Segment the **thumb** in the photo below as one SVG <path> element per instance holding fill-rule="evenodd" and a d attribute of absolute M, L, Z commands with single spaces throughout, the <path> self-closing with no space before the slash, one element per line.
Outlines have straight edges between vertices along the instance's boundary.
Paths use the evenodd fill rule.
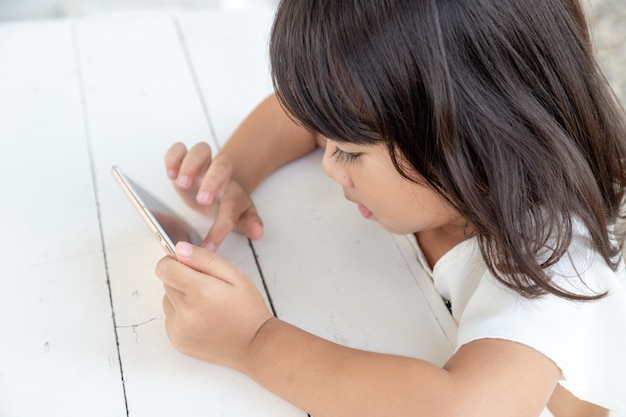
<path fill-rule="evenodd" d="M 195 270 L 214 277 L 230 284 L 234 284 L 245 275 L 243 272 L 218 254 L 201 247 L 196 246 L 184 241 L 179 241 L 176 246 L 176 257 L 178 261 Z"/>
<path fill-rule="evenodd" d="M 254 206 L 247 211 L 247 212 L 243 214 L 239 222 L 238 227 L 238 231 L 243 233 L 252 240 L 259 240 L 263 235 L 264 228 L 263 223 Z"/>
<path fill-rule="evenodd" d="M 259 240 L 263 235 L 263 223 L 253 205 L 241 214 L 238 220 L 234 221 L 226 211 L 222 210 L 218 212 L 212 225 L 202 243 L 202 247 L 206 248 L 211 251 L 215 251 L 222 243 L 228 235 L 233 229 L 233 224 L 236 223 L 235 230 L 245 235 L 252 240 Z"/>

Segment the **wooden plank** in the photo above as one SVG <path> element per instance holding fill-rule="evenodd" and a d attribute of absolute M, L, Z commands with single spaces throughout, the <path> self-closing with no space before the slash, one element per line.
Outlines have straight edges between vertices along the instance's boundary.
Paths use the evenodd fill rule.
<path fill-rule="evenodd" d="M 74 53 L 71 26 L 68 22 L 31 22 L 0 25 L 0 175 L 0 187 L 3 191 L 0 225 L 4 237 L 0 243 L 0 281 L 2 288 L 0 307 L 0 324 L 4 333 L 0 345 L 0 415 L 13 417 L 38 415 L 55 416 L 122 416 L 126 413 L 98 222 Z"/>
<path fill-rule="evenodd" d="M 415 254 L 400 246 L 406 239 L 391 235 L 375 223 L 362 219 L 353 203 L 344 200 L 341 188 L 320 172 L 321 150 L 277 172 L 260 186 L 254 197 L 265 224 L 265 237 L 255 245 L 261 267 L 279 317 L 313 333 L 345 345 L 368 350 L 422 358 L 441 365 L 451 356 L 455 327 L 451 317 L 423 269 L 419 266 Z"/>
<path fill-rule="evenodd" d="M 273 10 L 269 8 L 252 12 L 236 12 L 224 13 L 206 12 L 180 13 L 179 18 L 183 35 L 195 73 L 202 96 L 211 116 L 211 121 L 218 143 L 223 144 L 253 107 L 273 91 L 269 74 L 268 49 L 268 38 L 273 16 Z"/>
<path fill-rule="evenodd" d="M 229 416 L 260 415 L 285 416 L 302 415 L 293 406 L 269 393 L 242 374 L 183 356 L 171 347 L 164 331 L 161 303 L 163 289 L 153 272 L 156 261 L 164 254 L 113 180 L 109 172 L 111 165 L 118 164 L 131 176 L 205 232 L 210 221 L 194 214 L 179 200 L 166 177 L 162 163 L 164 151 L 177 139 L 191 144 L 201 140 L 211 141 L 210 129 L 181 40 L 177 21 L 168 15 L 131 15 L 81 21 L 77 27 L 86 96 L 87 117 L 95 156 L 95 167 L 104 234 L 130 416 L 179 415 L 222 415 Z M 239 235 L 231 235 L 220 249 L 221 253 L 234 261 L 261 287 L 260 277 L 246 239 Z M 208 33 L 214 35 L 229 28 L 221 24 L 212 28 Z"/>
<path fill-rule="evenodd" d="M 321 336 L 354 347 L 419 357 L 441 364 L 451 355 L 456 326 L 430 281 L 407 245 L 406 239 L 392 236 L 376 225 L 361 219 L 353 204 L 345 202 L 339 187 L 323 175 L 320 168 L 321 156 L 318 152 L 272 175 L 253 195 L 265 225 L 265 237 L 254 244 L 267 284 L 279 317 Z M 240 121 L 261 99 L 271 92 L 267 52 L 268 35 L 273 13 L 269 11 L 247 19 L 222 15 L 185 14 L 181 16 L 186 41 L 219 143 L 224 143 Z M 232 29 L 215 36 L 210 27 L 220 23 Z"/>

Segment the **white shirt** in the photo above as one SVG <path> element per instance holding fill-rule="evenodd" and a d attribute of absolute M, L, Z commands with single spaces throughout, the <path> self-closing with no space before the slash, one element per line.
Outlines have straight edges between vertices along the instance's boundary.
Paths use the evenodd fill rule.
<path fill-rule="evenodd" d="M 550 294 L 531 300 L 521 296 L 498 281 L 488 270 L 481 256 L 476 238 L 468 239 L 452 249 L 439 260 L 431 271 L 414 239 L 421 262 L 431 274 L 436 288 L 444 299 L 450 301 L 452 314 L 458 326 L 456 349 L 477 339 L 492 338 L 514 341 L 533 348 L 555 362 L 562 372 L 560 384 L 578 398 L 612 410 L 611 417 L 626 417 L 626 271 L 623 260 L 614 272 L 599 254 L 591 249 L 589 239 L 578 230 L 566 255 L 550 269 L 554 282 L 563 288 L 581 294 L 609 293 L 606 297 L 597 301 L 583 302 L 568 301 Z M 586 286 L 582 284 L 578 276 L 582 277 Z"/>

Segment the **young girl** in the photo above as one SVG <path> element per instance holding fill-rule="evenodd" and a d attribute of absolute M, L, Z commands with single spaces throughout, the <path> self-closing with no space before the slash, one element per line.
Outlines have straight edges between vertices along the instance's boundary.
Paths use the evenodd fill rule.
<path fill-rule="evenodd" d="M 175 348 L 199 359 L 236 368 L 315 416 L 538 416 L 551 411 L 556 417 L 619 415 L 626 415 L 626 274 L 620 252 L 622 237 L 615 229 L 626 184 L 626 129 L 623 116 L 594 60 L 583 12 L 577 0 L 282 0 L 272 31 L 270 53 L 276 93 L 253 111 L 214 160 L 207 144 L 198 144 L 189 150 L 177 143 L 166 154 L 167 172 L 185 201 L 202 212 L 215 200 L 221 207 L 202 248 L 179 242 L 176 261 L 168 256 L 157 264 L 157 274 L 165 283 L 164 307 L 168 334 Z M 364 214 L 392 233 L 415 235 L 417 255 L 432 272 L 434 284 L 449 303 L 459 327 L 457 351 L 442 368 L 420 360 L 355 350 L 318 338 L 273 317 L 255 287 L 243 273 L 213 252 L 232 228 L 258 240 L 264 229 L 249 195 L 262 180 L 279 167 L 313 150 L 318 145 L 325 147 L 322 167 Z"/>

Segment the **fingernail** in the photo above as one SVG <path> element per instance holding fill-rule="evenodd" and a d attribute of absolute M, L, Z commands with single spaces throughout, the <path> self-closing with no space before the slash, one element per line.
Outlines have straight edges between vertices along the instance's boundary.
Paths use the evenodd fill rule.
<path fill-rule="evenodd" d="M 210 202 L 211 198 L 211 193 L 207 191 L 201 191 L 197 196 L 197 202 L 201 204 L 207 204 Z"/>
<path fill-rule="evenodd" d="M 179 177 L 177 181 L 177 183 L 180 187 L 187 188 L 191 183 L 189 176 L 184 175 L 180 177 Z"/>
<path fill-rule="evenodd" d="M 177 173 L 178 172 L 172 169 L 171 169 L 167 171 L 167 173 L 168 177 L 172 180 L 176 179 Z"/>
<path fill-rule="evenodd" d="M 182 241 L 179 241 L 176 246 L 176 253 L 184 257 L 187 257 L 191 255 L 193 249 L 192 245 L 186 242 Z"/>
<path fill-rule="evenodd" d="M 206 249 L 213 252 L 216 250 L 216 246 L 214 242 L 209 242 L 204 245 L 205 249 Z"/>

